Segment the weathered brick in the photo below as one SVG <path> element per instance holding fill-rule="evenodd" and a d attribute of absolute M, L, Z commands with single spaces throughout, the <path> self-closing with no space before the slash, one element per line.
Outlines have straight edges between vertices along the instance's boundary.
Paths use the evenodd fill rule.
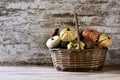
<path fill-rule="evenodd" d="M 111 34 L 112 42 L 112 44 L 110 48 L 113 49 L 120 49 L 120 35 L 118 34 Z"/>
<path fill-rule="evenodd" d="M 79 21 L 79 27 L 80 31 L 82 31 L 87 28 L 93 28 L 97 30 L 101 33 L 108 33 L 112 39 L 113 43 L 112 44 L 109 48 L 109 50 L 107 54 L 106 62 L 104 62 L 108 65 L 111 65 L 120 64 L 119 61 L 120 61 L 119 57 L 120 53 L 119 54 L 120 44 L 119 46 L 120 42 L 119 40 L 120 36 L 120 27 L 119 29 L 120 23 L 120 14 L 119 16 L 120 10 L 120 1 L 118 0 L 1 0 L 0 3 L 0 54 L 0 63 L 4 63 L 8 64 L 9 63 L 13 65 L 14 64 L 34 64 L 39 65 L 48 64 L 52 63 L 50 55 L 47 47 L 46 44 L 47 39 L 50 38 L 50 32 L 54 27 L 58 27 L 61 29 L 67 25 L 72 26 L 76 25 L 73 22 L 74 12 L 77 12 Z M 60 26 L 56 25 L 60 24 Z"/>
<path fill-rule="evenodd" d="M 27 9 L 30 5 L 30 4 L 23 2 L 19 2 L 17 3 L 9 3 L 7 7 L 5 8 L 9 9 L 13 8 L 14 9 Z"/>

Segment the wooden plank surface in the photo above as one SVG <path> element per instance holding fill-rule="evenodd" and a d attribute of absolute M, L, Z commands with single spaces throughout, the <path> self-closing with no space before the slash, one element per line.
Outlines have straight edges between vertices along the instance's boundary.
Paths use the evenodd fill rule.
<path fill-rule="evenodd" d="M 120 67 L 106 67 L 102 70 L 104 71 L 94 72 L 67 72 L 57 71 L 55 68 L 51 67 L 37 67 L 39 66 L 35 67 L 28 66 L 26 67 L 0 67 L 0 80 L 120 80 Z"/>

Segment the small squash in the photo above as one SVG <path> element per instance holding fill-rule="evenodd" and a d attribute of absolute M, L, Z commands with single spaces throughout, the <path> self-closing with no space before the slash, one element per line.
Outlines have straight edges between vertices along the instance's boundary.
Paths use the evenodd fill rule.
<path fill-rule="evenodd" d="M 46 44 L 49 49 L 50 47 L 50 49 L 55 47 L 59 45 L 60 41 L 61 41 L 60 36 L 53 36 L 55 37 L 51 37 L 51 38 L 47 40 Z"/>
<path fill-rule="evenodd" d="M 80 41 L 80 43 L 79 44 L 77 42 L 69 42 L 69 44 L 67 45 L 67 49 L 70 49 L 71 50 L 79 49 L 79 46 L 80 46 L 80 48 L 81 50 L 84 50 L 85 45 L 84 42 Z M 78 46 L 78 45 L 80 45 Z"/>
<path fill-rule="evenodd" d="M 91 49 L 97 47 L 97 45 L 98 45 L 96 41 L 92 41 L 84 40 L 86 50 L 87 49 Z"/>
<path fill-rule="evenodd" d="M 55 28 L 53 29 L 52 30 L 50 36 L 52 37 L 58 35 L 59 29 L 60 28 Z"/>
<path fill-rule="evenodd" d="M 96 41 L 99 35 L 99 32 L 93 29 L 85 29 L 82 34 L 82 35 L 84 38 L 84 39 L 92 41 Z"/>
<path fill-rule="evenodd" d="M 75 40 L 77 37 L 77 31 L 72 27 L 68 27 L 70 28 L 65 28 L 61 30 L 60 34 L 61 40 L 67 42 Z"/>
<path fill-rule="evenodd" d="M 111 45 L 112 43 L 112 41 L 110 37 L 106 34 L 101 34 L 98 41 L 99 43 L 100 48 L 107 47 Z"/>

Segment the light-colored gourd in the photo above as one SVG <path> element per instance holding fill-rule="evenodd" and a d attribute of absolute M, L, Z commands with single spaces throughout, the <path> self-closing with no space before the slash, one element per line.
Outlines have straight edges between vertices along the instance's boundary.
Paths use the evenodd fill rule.
<path fill-rule="evenodd" d="M 52 48 L 56 47 L 60 42 L 61 41 L 60 36 L 55 36 L 51 37 L 50 39 L 48 39 L 46 43 L 47 47 L 51 49 Z"/>

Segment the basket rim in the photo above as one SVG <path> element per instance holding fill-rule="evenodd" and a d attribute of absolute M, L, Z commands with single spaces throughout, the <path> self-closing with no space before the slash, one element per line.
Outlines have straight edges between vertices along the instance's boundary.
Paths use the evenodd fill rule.
<path fill-rule="evenodd" d="M 54 48 L 52 49 L 48 49 L 51 51 L 78 51 L 76 52 L 85 51 L 94 51 L 94 50 L 107 51 L 108 49 L 109 48 L 104 49 L 96 48 L 97 49 L 92 49 L 80 50 L 74 50 L 64 49 L 58 48 Z"/>

